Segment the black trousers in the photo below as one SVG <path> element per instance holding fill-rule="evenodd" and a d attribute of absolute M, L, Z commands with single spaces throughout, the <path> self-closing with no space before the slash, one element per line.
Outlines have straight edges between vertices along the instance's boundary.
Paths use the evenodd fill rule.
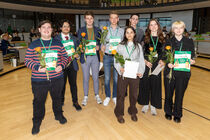
<path fill-rule="evenodd" d="M 61 102 L 64 103 L 65 98 L 65 94 L 66 86 L 67 78 L 68 76 L 68 80 L 70 85 L 70 89 L 72 97 L 72 101 L 73 103 L 77 103 L 78 102 L 77 89 L 77 71 L 75 71 L 73 67 L 73 63 L 71 63 L 68 67 L 64 69 L 64 85 L 62 89 Z"/>
<path fill-rule="evenodd" d="M 126 78 L 123 79 L 122 76 L 118 75 L 117 88 L 117 101 L 116 108 L 115 106 L 114 112 L 116 116 L 116 117 L 123 116 L 124 114 L 124 107 L 125 93 L 128 86 L 129 86 L 129 99 L 130 105 L 128 109 L 128 113 L 131 114 L 137 114 L 138 112 L 136 106 L 137 99 L 138 93 L 139 82 L 139 78 L 136 79 Z"/>
<path fill-rule="evenodd" d="M 165 94 L 165 98 L 164 109 L 165 113 L 169 115 L 174 115 L 172 116 L 181 118 L 182 116 L 182 112 L 183 100 L 184 94 L 187 88 L 190 77 L 190 72 L 186 72 L 176 71 L 173 72 L 173 77 L 169 83 L 169 78 L 168 80 L 167 75 L 164 74 L 164 78 Z M 173 104 L 173 100 L 174 90 L 175 91 L 175 95 L 174 106 Z"/>
<path fill-rule="evenodd" d="M 139 84 L 139 88 L 138 103 L 141 105 L 148 105 L 150 101 L 151 103 L 151 105 L 159 109 L 163 108 L 162 107 L 162 94 L 161 73 L 160 73 L 157 75 L 152 75 L 148 76 L 149 72 L 149 68 L 146 66 L 145 72 L 143 76 L 143 78 L 141 78 Z"/>
<path fill-rule="evenodd" d="M 61 97 L 61 92 L 64 82 L 63 78 L 57 78 L 59 79 L 54 79 L 47 81 L 40 81 L 38 82 L 32 81 L 32 91 L 34 96 L 33 103 L 33 122 L 35 123 L 39 123 L 43 120 L 45 113 L 45 104 L 48 92 L 49 90 L 52 99 L 52 103 L 53 111 L 55 116 L 59 116 L 62 115 L 63 110 L 62 112 L 61 100 L 60 95 Z"/>

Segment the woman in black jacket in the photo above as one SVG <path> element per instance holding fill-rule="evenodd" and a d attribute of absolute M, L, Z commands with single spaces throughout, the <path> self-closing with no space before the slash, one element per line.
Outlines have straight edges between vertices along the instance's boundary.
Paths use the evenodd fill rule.
<path fill-rule="evenodd" d="M 170 63 L 166 64 L 166 66 L 164 72 L 164 76 L 165 96 L 165 102 L 164 106 L 165 116 L 166 119 L 171 120 L 172 118 L 172 114 L 174 117 L 174 121 L 178 123 L 181 122 L 182 112 L 183 99 L 185 91 L 186 91 L 191 74 L 191 72 L 189 71 L 174 70 L 175 67 L 177 70 L 177 59 L 175 63 L 175 64 Z M 177 21 L 172 24 L 172 31 L 174 32 L 174 36 L 171 39 L 167 40 L 166 45 L 170 45 L 172 47 L 172 51 L 176 51 L 175 53 L 178 51 L 185 53 L 186 51 L 190 51 L 187 53 L 191 53 L 190 65 L 195 63 L 195 60 L 192 59 L 195 57 L 194 45 L 193 40 L 183 36 L 185 26 L 184 22 L 180 21 Z M 171 80 L 168 76 L 171 68 L 172 70 L 172 75 Z M 173 94 L 175 90 L 175 97 L 174 106 L 173 103 Z M 188 66 L 189 64 L 187 60 Z"/>
<path fill-rule="evenodd" d="M 149 101 L 151 105 L 151 114 L 153 115 L 157 115 L 156 108 L 161 109 L 162 107 L 162 101 L 161 96 L 162 98 L 161 79 L 161 72 L 157 75 L 150 75 L 149 72 L 151 68 L 151 73 L 160 63 L 160 67 L 164 65 L 164 62 L 162 60 L 162 55 L 163 45 L 165 42 L 161 28 L 159 22 L 155 19 L 151 19 L 148 25 L 147 30 L 145 34 L 144 45 L 144 52 L 146 68 L 145 67 L 145 72 L 142 79 L 140 79 L 140 83 L 138 101 L 139 104 L 144 105 L 141 112 L 145 113 L 148 111 L 149 107 Z M 155 57 L 156 61 L 152 63 L 148 61 L 148 55 L 150 54 L 150 50 L 152 47 L 153 51 L 158 53 L 153 57 L 154 59 Z"/>

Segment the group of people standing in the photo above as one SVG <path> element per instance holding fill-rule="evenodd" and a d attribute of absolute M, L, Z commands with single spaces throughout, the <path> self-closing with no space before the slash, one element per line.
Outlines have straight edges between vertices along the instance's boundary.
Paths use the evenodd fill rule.
<path fill-rule="evenodd" d="M 56 119 L 62 124 L 66 123 L 67 119 L 63 115 L 62 105 L 64 105 L 66 81 L 68 77 L 72 98 L 73 105 L 78 112 L 83 108 L 78 104 L 77 85 L 77 72 L 79 68 L 77 61 L 79 59 L 81 64 L 83 76 L 83 87 L 84 97 L 81 104 L 86 107 L 88 100 L 90 69 L 91 69 L 96 102 L 101 105 L 102 101 L 99 94 L 99 70 L 100 60 L 99 51 L 103 51 L 103 61 L 105 80 L 105 89 L 106 97 L 103 102 L 104 107 L 108 105 L 112 96 L 112 102 L 116 105 L 114 111 L 119 123 L 124 123 L 124 100 L 129 86 L 129 98 L 130 104 L 128 111 L 133 121 L 138 121 L 137 115 L 138 111 L 136 107 L 136 103 L 143 105 L 142 112 L 146 113 L 150 107 L 152 115 L 157 115 L 156 109 L 162 109 L 162 97 L 161 72 L 157 75 L 149 75 L 149 70 L 153 71 L 158 65 L 165 66 L 164 74 L 165 100 L 164 110 L 166 119 L 171 120 L 174 115 L 174 122 L 180 122 L 182 115 L 182 105 L 184 93 L 187 87 L 190 76 L 190 72 L 176 71 L 172 72 L 172 79 L 169 80 L 166 76 L 175 65 L 171 63 L 164 63 L 164 52 L 165 46 L 170 45 L 172 50 L 191 51 L 191 64 L 195 63 L 194 59 L 194 48 L 193 41 L 183 36 L 185 25 L 182 21 L 173 22 L 172 29 L 174 32 L 174 37 L 166 41 L 163 36 L 160 24 L 156 19 L 151 19 L 146 30 L 145 35 L 143 30 L 137 27 L 139 16 L 138 14 L 132 14 L 130 18 L 130 25 L 124 29 L 118 26 L 119 16 L 114 10 L 109 16 L 110 26 L 107 28 L 108 32 L 104 44 L 100 44 L 100 32 L 104 32 L 99 28 L 94 26 L 94 16 L 92 12 L 86 12 L 84 15 L 86 25 L 78 30 L 77 38 L 70 34 L 70 22 L 67 20 L 63 20 L 60 25 L 61 33 L 53 38 L 52 35 L 52 23 L 47 20 L 40 22 L 38 29 L 41 37 L 31 43 L 26 53 L 25 62 L 26 66 L 32 70 L 32 91 L 34 96 L 33 103 L 33 123 L 32 134 L 39 133 L 41 123 L 44 117 L 45 111 L 45 101 L 49 90 L 53 104 L 53 111 Z M 138 62 L 138 71 L 135 79 L 123 77 L 123 73 L 125 72 L 125 68 L 116 61 L 113 51 L 114 50 L 125 58 L 127 58 L 131 61 Z M 88 40 L 87 49 L 79 55 L 74 53 L 83 38 Z M 148 57 L 151 46 L 157 53 L 157 59 L 154 63 L 149 62 Z M 42 50 L 42 56 L 45 56 L 46 65 L 41 65 L 41 60 L 37 48 Z M 110 88 L 111 70 L 113 70 L 113 89 Z M 175 101 L 174 106 L 172 99 L 175 90 Z M 89 49 L 92 53 L 87 53 Z M 82 33 L 86 34 L 84 37 Z"/>

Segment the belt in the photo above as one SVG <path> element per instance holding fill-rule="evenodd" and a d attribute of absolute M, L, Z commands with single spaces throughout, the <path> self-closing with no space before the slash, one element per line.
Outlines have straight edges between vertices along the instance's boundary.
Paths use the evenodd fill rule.
<path fill-rule="evenodd" d="M 110 56 L 115 56 L 112 54 L 105 53 L 105 55 Z"/>

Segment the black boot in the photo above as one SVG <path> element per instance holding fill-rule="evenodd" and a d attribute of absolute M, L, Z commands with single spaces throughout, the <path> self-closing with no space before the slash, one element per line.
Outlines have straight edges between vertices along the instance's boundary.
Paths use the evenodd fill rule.
<path fill-rule="evenodd" d="M 172 116 L 167 114 L 165 114 L 165 118 L 168 120 L 171 120 L 172 118 Z"/>
<path fill-rule="evenodd" d="M 65 124 L 67 121 L 65 117 L 64 117 L 62 113 L 61 115 L 55 116 L 55 120 L 57 120 L 61 123 L 59 124 Z"/>
<path fill-rule="evenodd" d="M 33 125 L 32 131 L 32 135 L 35 135 L 39 133 L 40 129 L 41 122 L 34 122 Z"/>
<path fill-rule="evenodd" d="M 83 110 L 82 109 L 78 102 L 74 102 L 76 103 L 73 103 L 73 105 L 77 111 Z"/>
<path fill-rule="evenodd" d="M 174 117 L 174 122 L 179 123 L 181 122 L 181 118 L 177 117 Z"/>

